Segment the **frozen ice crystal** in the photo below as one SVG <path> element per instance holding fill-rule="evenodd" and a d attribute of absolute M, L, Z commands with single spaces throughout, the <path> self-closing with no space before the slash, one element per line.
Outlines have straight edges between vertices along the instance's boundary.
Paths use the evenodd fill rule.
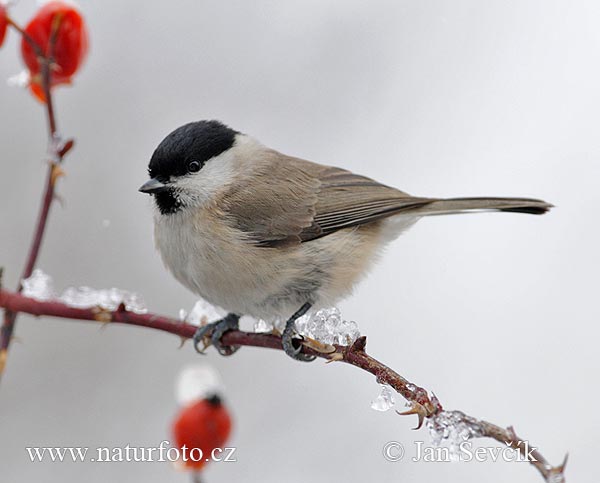
<path fill-rule="evenodd" d="M 546 483 L 563 483 L 565 482 L 565 478 L 563 473 L 554 472 L 556 473 L 551 473 L 546 479 Z"/>
<path fill-rule="evenodd" d="M 395 405 L 394 392 L 390 386 L 386 385 L 381 385 L 381 392 L 377 398 L 371 402 L 371 408 L 375 410 L 384 412 L 389 410 Z"/>
<path fill-rule="evenodd" d="M 114 311 L 122 304 L 124 305 L 126 310 L 137 313 L 146 313 L 147 309 L 143 300 L 139 294 L 116 288 L 104 289 L 95 289 L 85 286 L 80 287 L 70 287 L 66 289 L 58 299 L 62 302 L 70 306 L 80 308 L 100 307 L 107 310 Z"/>
<path fill-rule="evenodd" d="M 272 332 L 274 328 L 273 324 L 262 319 L 259 319 L 254 321 L 254 332 L 259 333 L 268 333 Z"/>
<path fill-rule="evenodd" d="M 54 299 L 56 296 L 54 292 L 52 277 L 45 273 L 39 269 L 35 269 L 29 278 L 22 280 L 22 291 L 23 295 L 40 301 L 46 301 Z"/>
<path fill-rule="evenodd" d="M 439 446 L 443 441 L 447 440 L 449 445 L 450 453 L 450 458 L 458 461 L 460 452 L 460 445 L 464 442 L 474 437 L 481 436 L 481 429 L 476 419 L 467 416 L 460 411 L 442 411 L 427 421 L 427 427 L 431 435 L 434 446 Z"/>
<path fill-rule="evenodd" d="M 341 315 L 340 310 L 334 307 L 319 310 L 305 315 L 296 321 L 296 329 L 299 334 L 326 344 L 351 345 L 360 335 L 356 322 L 344 320 Z"/>
<path fill-rule="evenodd" d="M 223 317 L 223 312 L 203 299 L 199 299 L 194 305 L 192 309 L 185 318 L 185 321 L 190 324 L 198 326 L 203 325 L 206 323 L 217 321 Z"/>
<path fill-rule="evenodd" d="M 140 295 L 128 291 L 115 288 L 97 290 L 89 287 L 69 287 L 58 297 L 53 287 L 53 281 L 51 277 L 40 269 L 36 269 L 29 278 L 22 280 L 23 291 L 23 295 L 40 301 L 57 300 L 74 308 L 83 308 L 100 307 L 107 310 L 115 310 L 123 303 L 126 310 L 138 313 L 144 313 L 148 311 Z"/>

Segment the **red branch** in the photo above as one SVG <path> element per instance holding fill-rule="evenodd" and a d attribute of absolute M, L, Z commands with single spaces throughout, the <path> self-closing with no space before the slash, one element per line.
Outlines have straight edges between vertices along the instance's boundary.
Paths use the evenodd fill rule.
<path fill-rule="evenodd" d="M 115 312 L 99 308 L 75 308 L 58 301 L 40 301 L 0 288 L 0 306 L 13 313 L 22 312 L 37 316 L 51 316 L 61 318 L 94 321 L 104 323 L 117 323 L 145 327 L 163 331 L 179 336 L 184 341 L 192 337 L 197 329 L 196 326 L 167 317 L 154 314 L 142 314 L 126 311 L 122 305 Z M 375 376 L 378 383 L 389 385 L 411 403 L 411 409 L 401 414 L 416 414 L 419 419 L 418 430 L 425 418 L 433 421 L 442 415 L 451 413 L 444 410 L 435 396 L 430 397 L 426 390 L 411 383 L 395 371 L 366 353 L 366 337 L 362 336 L 351 346 L 333 345 L 331 351 L 324 352 L 313 349 L 314 344 L 303 345 L 302 352 L 308 355 L 313 355 L 331 361 L 343 362 L 359 368 Z M 564 471 L 567 459 L 559 466 L 554 467 L 528 442 L 518 437 L 512 427 L 504 428 L 488 422 L 471 417 L 459 411 L 451 411 L 454 420 L 468 425 L 474 437 L 488 437 L 517 449 L 540 473 L 546 481 L 555 483 L 564 482 Z M 246 332 L 237 330 L 226 332 L 221 341 L 226 345 L 249 346 L 283 350 L 280 335 Z"/>
<path fill-rule="evenodd" d="M 73 147 L 73 141 L 71 140 L 61 145 L 57 135 L 57 128 L 53 105 L 53 100 L 50 85 L 50 73 L 53 60 L 52 56 L 57 33 L 61 22 L 54 23 L 49 45 L 49 51 L 46 55 L 40 46 L 19 26 L 9 17 L 8 24 L 19 32 L 32 47 L 40 59 L 41 67 L 41 80 L 46 99 L 45 104 L 46 108 L 49 143 L 49 154 L 50 158 L 44 193 L 41 203 L 35 230 L 22 274 L 21 280 L 30 277 L 37 261 L 46 227 L 50 209 L 55 197 L 55 187 L 56 181 L 62 172 L 59 166 L 67 152 Z M 17 313 L 7 309 L 4 314 L 3 322 L 0 332 L 0 378 L 4 370 L 12 337 L 16 323 Z M 23 286 L 19 283 L 18 291 L 20 292 Z"/>

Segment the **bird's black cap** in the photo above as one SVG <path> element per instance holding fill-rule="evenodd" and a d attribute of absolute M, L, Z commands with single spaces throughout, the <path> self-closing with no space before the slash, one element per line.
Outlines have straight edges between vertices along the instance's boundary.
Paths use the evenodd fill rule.
<path fill-rule="evenodd" d="M 167 179 L 171 176 L 181 176 L 188 173 L 189 162 L 196 161 L 202 166 L 207 160 L 220 154 L 233 146 L 237 132 L 219 121 L 213 120 L 205 120 L 186 124 L 174 130 L 161 142 L 154 152 L 150 161 L 148 170 L 151 178 Z"/>

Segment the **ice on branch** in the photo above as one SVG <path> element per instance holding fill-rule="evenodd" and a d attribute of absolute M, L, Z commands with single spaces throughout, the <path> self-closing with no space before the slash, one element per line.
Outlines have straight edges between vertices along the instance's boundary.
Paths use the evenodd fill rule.
<path fill-rule="evenodd" d="M 466 415 L 460 411 L 442 411 L 427 420 L 427 427 L 432 438 L 433 445 L 438 446 L 445 440 L 449 441 L 450 457 L 453 460 L 458 460 L 460 452 L 460 445 L 464 442 L 472 438 L 482 436 L 481 428 L 477 420 Z"/>
<path fill-rule="evenodd" d="M 184 309 L 180 309 L 179 313 L 179 317 L 181 321 L 197 326 L 206 325 L 207 323 L 216 321 L 220 319 L 225 315 L 223 311 L 200 298 L 194 305 L 191 311 L 188 314 Z"/>
<path fill-rule="evenodd" d="M 310 314 L 305 315 L 296 321 L 296 330 L 302 335 L 326 344 L 351 345 L 360 335 L 357 323 L 353 321 L 348 321 L 343 319 L 338 308 L 332 308 L 322 309 Z"/>
<path fill-rule="evenodd" d="M 297 332 L 304 336 L 318 341 L 327 344 L 351 345 L 360 335 L 357 323 L 353 321 L 348 321 L 343 319 L 340 312 L 336 307 L 318 310 L 312 313 L 310 312 L 296 320 L 295 324 Z M 285 320 L 278 320 L 271 322 L 260 319 L 254 321 L 254 332 L 261 333 L 269 333 L 276 329 L 281 333 L 285 327 Z"/>
<path fill-rule="evenodd" d="M 565 483 L 565 478 L 564 473 L 560 472 L 555 472 L 557 473 L 552 473 L 546 478 L 546 482 L 549 483 Z"/>
<path fill-rule="evenodd" d="M 274 327 L 274 325 L 262 319 L 259 319 L 254 321 L 254 332 L 257 333 L 269 333 L 273 331 Z"/>
<path fill-rule="evenodd" d="M 36 269 L 29 278 L 22 280 L 23 295 L 42 301 L 56 300 L 75 308 L 84 308 L 99 307 L 106 310 L 115 311 L 122 303 L 126 310 L 137 313 L 146 313 L 147 309 L 143 300 L 139 294 L 116 288 L 104 289 L 94 289 L 86 286 L 78 287 L 70 287 L 64 290 L 61 295 L 58 295 L 54 288 L 52 277 L 45 273 L 40 269 Z"/>
<path fill-rule="evenodd" d="M 394 394 L 394 390 L 390 386 L 386 385 L 381 385 L 381 392 L 377 398 L 371 402 L 371 408 L 377 411 L 385 412 L 391 409 L 395 404 Z"/>
<path fill-rule="evenodd" d="M 57 298 L 54 289 L 52 278 L 39 269 L 35 269 L 29 278 L 22 280 L 22 293 L 26 296 L 41 301 L 47 301 Z"/>
<path fill-rule="evenodd" d="M 178 403 L 183 406 L 198 400 L 212 396 L 222 394 L 224 389 L 222 381 L 218 373 L 212 366 L 204 364 L 195 364 L 184 367 L 177 378 L 176 385 L 176 398 Z"/>
<path fill-rule="evenodd" d="M 59 298 L 64 303 L 73 307 L 86 308 L 98 306 L 104 309 L 114 311 L 123 303 L 126 310 L 138 313 L 146 313 L 147 309 L 144 302 L 138 294 L 116 288 L 104 289 L 95 289 L 84 286 L 80 287 L 68 287 Z"/>

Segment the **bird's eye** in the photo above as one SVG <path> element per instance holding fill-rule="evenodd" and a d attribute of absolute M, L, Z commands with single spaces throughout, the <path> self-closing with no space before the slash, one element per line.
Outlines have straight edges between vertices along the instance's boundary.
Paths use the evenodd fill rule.
<path fill-rule="evenodd" d="M 191 161 L 188 165 L 188 171 L 191 172 L 197 172 L 200 170 L 201 166 L 199 162 L 197 161 Z"/>

